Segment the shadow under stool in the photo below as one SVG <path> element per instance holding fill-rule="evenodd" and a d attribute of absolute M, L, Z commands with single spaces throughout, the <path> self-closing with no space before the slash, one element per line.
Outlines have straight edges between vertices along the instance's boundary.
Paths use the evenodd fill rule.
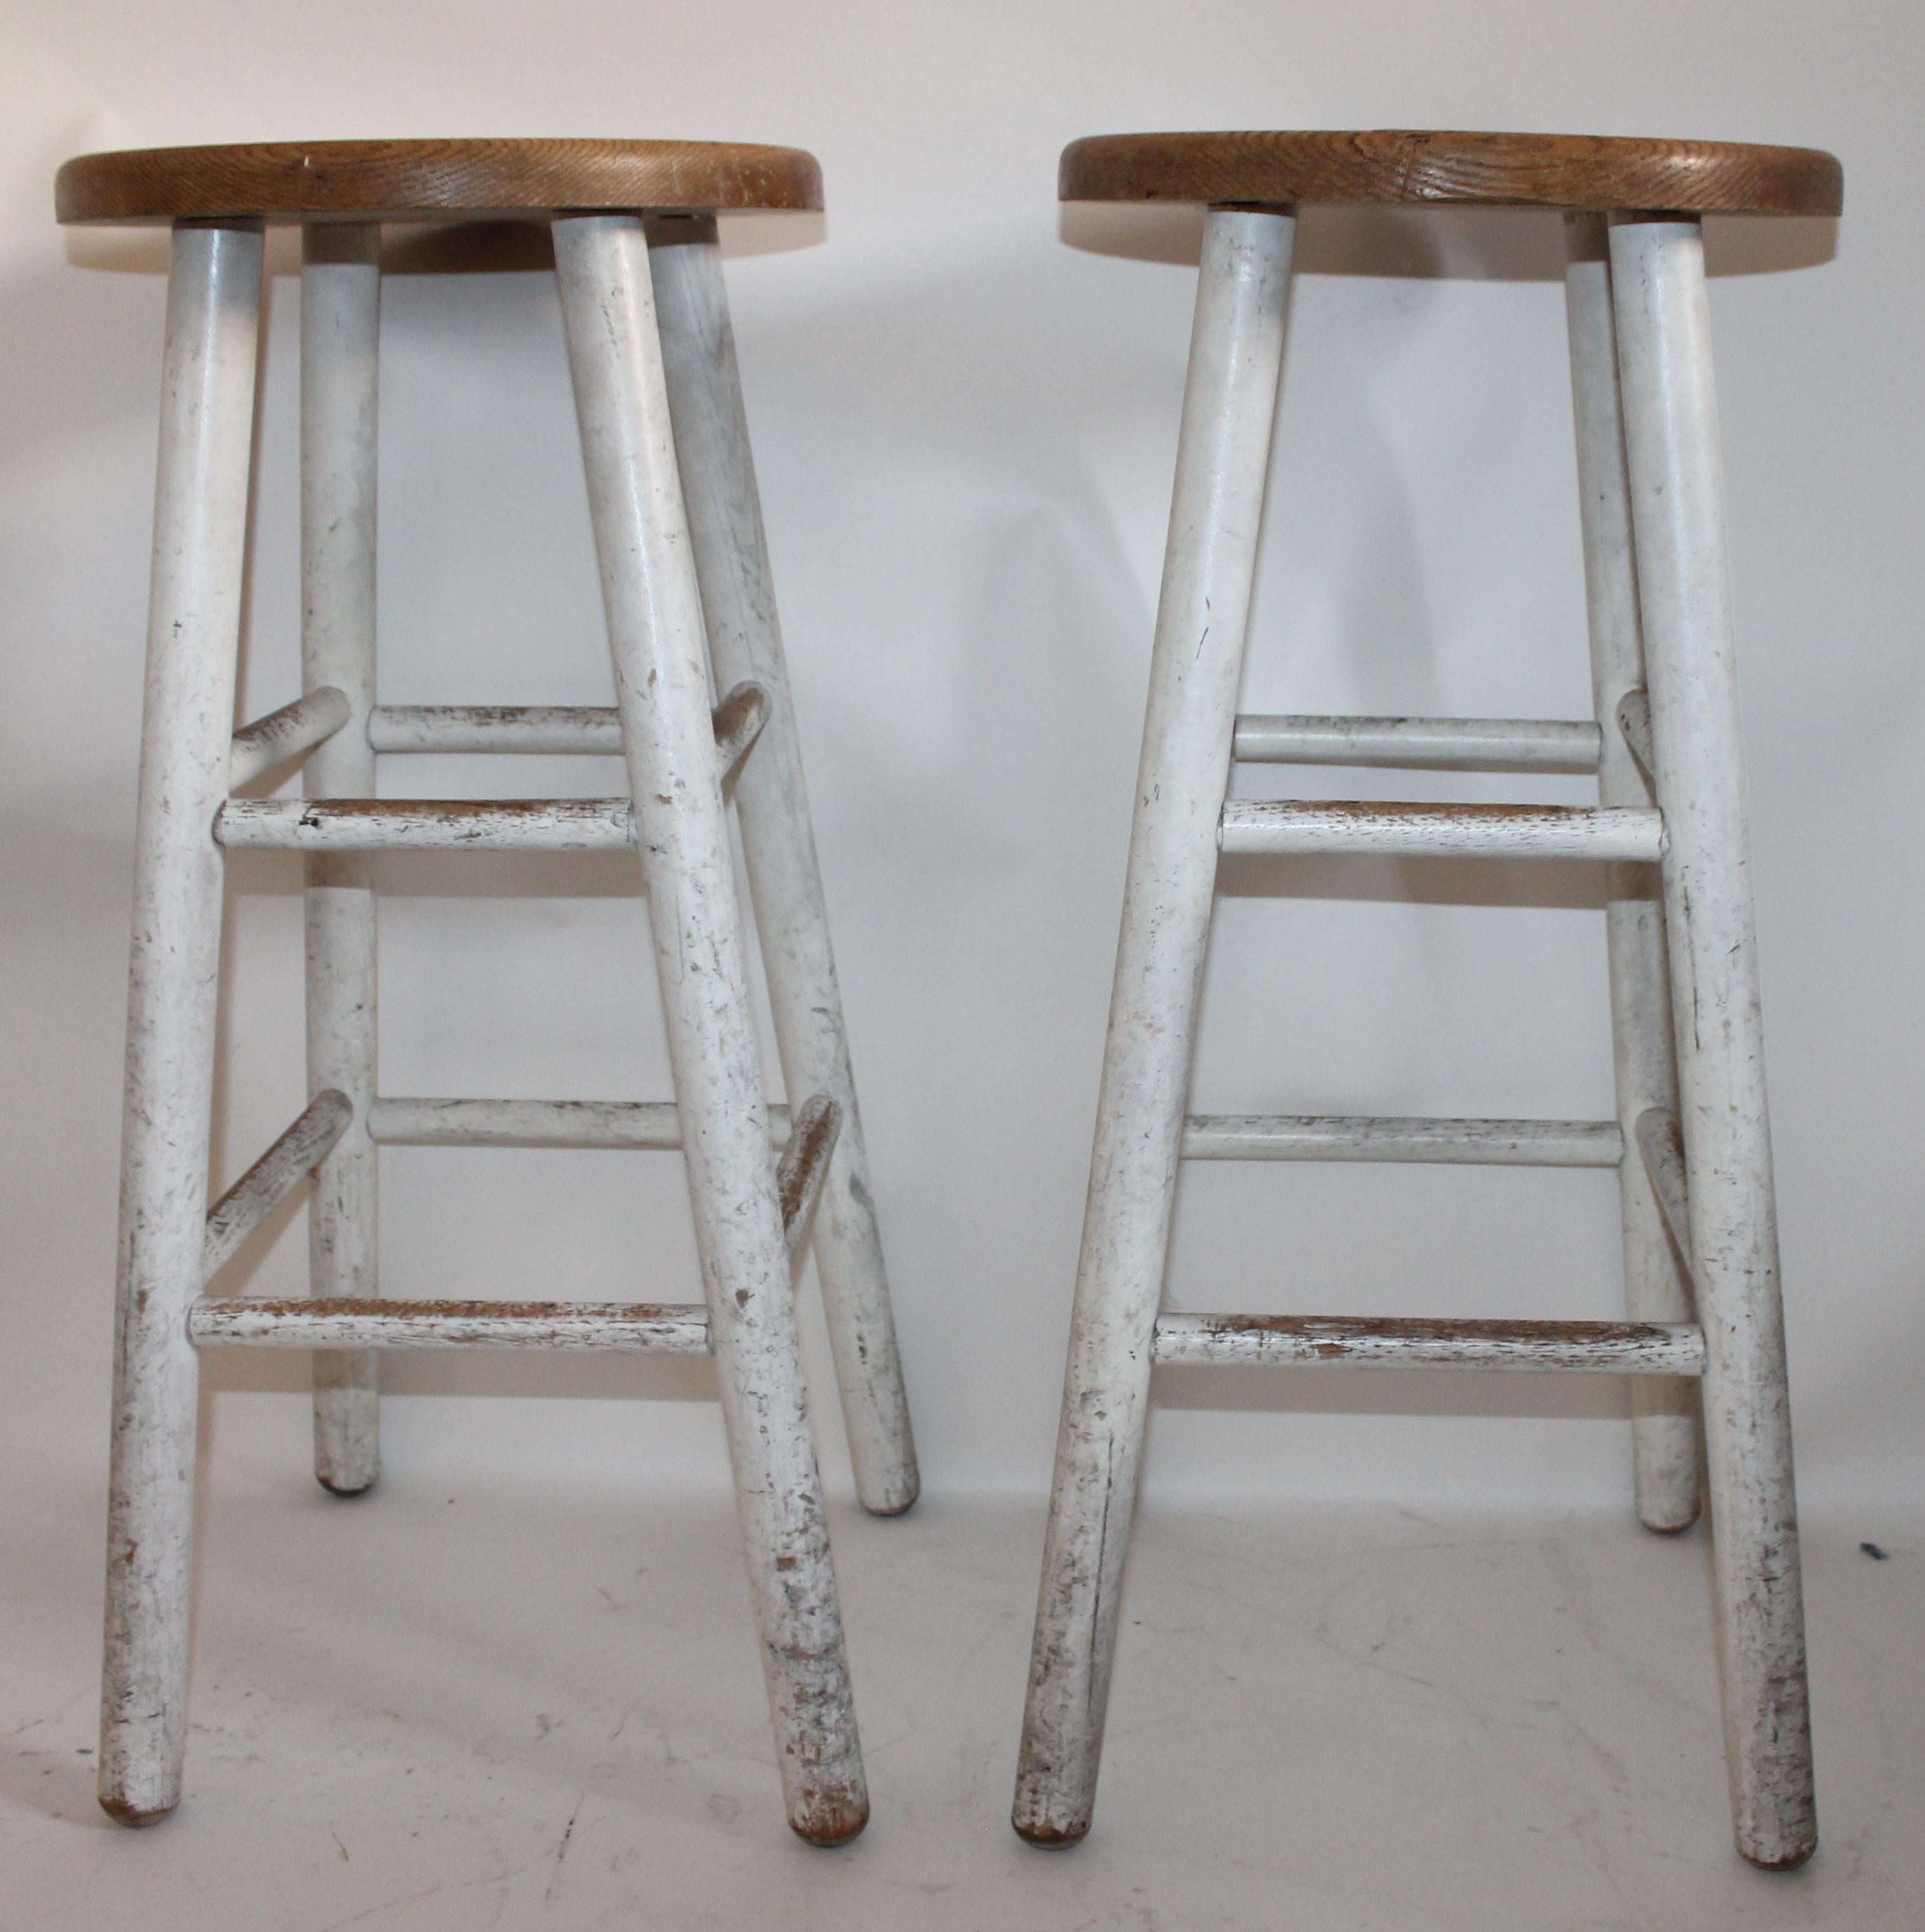
<path fill-rule="evenodd" d="M 1656 1531 L 1687 1528 L 1699 1508 L 1696 1378 L 1700 1383 L 1727 1760 L 1737 1847 L 1760 1867 L 1797 1867 L 1816 1847 L 1800 1565 L 1720 460 L 1700 217 L 1705 214 L 1835 216 L 1843 195 L 1838 163 L 1814 150 L 1712 143 L 1435 132 L 1268 133 L 1103 136 L 1073 143 L 1061 159 L 1064 201 L 1205 204 L 1204 236 L 1012 1822 L 1039 1846 L 1075 1844 L 1093 1815 L 1126 1550 L 1154 1364 L 1347 1363 L 1630 1375 L 1638 1514 Z M 1479 204 L 1562 211 L 1595 722 L 1239 716 L 1237 700 L 1279 386 L 1296 209 L 1308 203 Z M 1198 1116 L 1186 1112 L 1196 1012 L 1220 853 L 1585 858 L 1604 866 L 1618 1118 L 1605 1122 Z M 1627 1318 L 1623 1322 L 1417 1321 L 1162 1312 L 1161 1300 L 1180 1159 L 1375 1160 L 1615 1166 L 1621 1189 Z M 1228 800 L 1232 761 L 1596 772 L 1595 808 Z"/>
<path fill-rule="evenodd" d="M 337 1493 L 364 1492 L 378 1473 L 378 1358 L 390 1348 L 595 1348 L 714 1355 L 789 1823 L 813 1844 L 838 1844 L 862 1830 L 869 1810 L 797 1342 L 791 1267 L 813 1240 L 861 1500 L 881 1514 L 906 1510 L 917 1495 L 916 1462 L 802 778 L 716 239 L 718 212 L 820 208 L 817 163 L 793 148 L 682 142 L 505 140 L 284 144 L 97 154 L 68 162 L 55 188 L 63 222 L 169 224 L 172 241 L 139 804 L 124 1140 L 100 1797 L 115 1818 L 148 1824 L 179 1802 L 185 1733 L 199 1348 L 231 1343 L 313 1350 L 317 1474 Z M 381 224 L 485 220 L 550 226 L 618 700 L 608 709 L 380 706 L 375 692 L 376 451 Z M 390 1097 L 376 1085 L 374 854 L 392 850 L 640 850 L 676 1096 L 672 1103 Z M 685 1158 L 704 1297 L 703 1305 L 384 1300 L 376 1282 L 376 1148 L 382 1142 L 679 1148 Z M 304 854 L 309 1108 L 211 1213 L 206 1202 L 225 848 Z M 234 730 L 265 224 L 302 225 L 301 420 L 302 695 L 258 723 Z M 608 798 L 402 802 L 376 796 L 376 754 L 400 752 L 608 752 L 625 758 L 627 792 Z M 208 1297 L 205 1285 L 236 1247 L 311 1172 L 310 1299 Z M 792 1118 L 765 1106 L 724 788 L 733 789 Z M 304 800 L 235 800 L 235 786 L 295 757 L 304 758 Z"/>

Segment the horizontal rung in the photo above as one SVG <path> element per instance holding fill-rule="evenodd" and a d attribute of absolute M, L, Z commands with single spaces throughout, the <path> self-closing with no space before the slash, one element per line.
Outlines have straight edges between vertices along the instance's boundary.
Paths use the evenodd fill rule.
<path fill-rule="evenodd" d="M 710 1352 L 707 1311 L 701 1306 L 643 1304 L 225 1298 L 202 1298 L 190 1308 L 188 1333 L 195 1345 L 224 1344 L 321 1349 L 480 1348 L 703 1354 Z"/>
<path fill-rule="evenodd" d="M 632 848 L 636 836 L 631 802 L 622 797 L 536 800 L 450 801 L 365 800 L 229 800 L 217 820 L 217 837 L 230 849 L 276 849 L 304 851 L 461 850 L 597 851 Z"/>
<path fill-rule="evenodd" d="M 1465 1164 L 1613 1167 L 1624 1157 L 1622 1135 L 1615 1121 L 1311 1116 L 1214 1115 L 1188 1118 L 1181 1148 L 1186 1158 L 1209 1160 L 1408 1162 Z"/>
<path fill-rule="evenodd" d="M 1251 715 L 1237 718 L 1234 754 L 1238 761 L 1364 766 L 1589 773 L 1598 769 L 1600 730 L 1594 722 Z"/>
<path fill-rule="evenodd" d="M 335 686 L 321 686 L 246 726 L 234 734 L 230 752 L 229 784 L 237 788 L 288 759 L 310 750 L 342 728 L 352 713 L 347 696 Z"/>
<path fill-rule="evenodd" d="M 378 1144 L 449 1146 L 558 1146 L 673 1150 L 682 1146 L 679 1112 L 673 1102 L 385 1097 L 375 1100 L 370 1110 L 370 1132 Z M 787 1140 L 790 1125 L 789 1109 L 784 1106 L 768 1108 L 772 1139 L 778 1145 Z"/>
<path fill-rule="evenodd" d="M 1663 856 L 1663 815 L 1656 809 L 1484 804 L 1445 806 L 1401 802 L 1323 802 L 1262 800 L 1230 801 L 1222 812 L 1218 843 L 1225 853 L 1278 854 L 1342 854 L 1402 856 L 1532 856 L 1654 861 Z"/>
<path fill-rule="evenodd" d="M 376 707 L 370 715 L 368 736 L 372 749 L 382 753 L 619 754 L 624 748 L 619 710 L 613 706 L 391 706 Z M 767 692 L 757 683 L 745 682 L 732 688 L 712 713 L 713 729 L 725 769 L 734 763 L 759 731 L 767 713 Z"/>
<path fill-rule="evenodd" d="M 1698 1376 L 1704 1372 L 1705 1348 L 1702 1329 L 1690 1324 L 1165 1314 L 1156 1323 L 1154 1356 L 1158 1364 L 1290 1365 L 1346 1363 L 1357 1365 Z"/>

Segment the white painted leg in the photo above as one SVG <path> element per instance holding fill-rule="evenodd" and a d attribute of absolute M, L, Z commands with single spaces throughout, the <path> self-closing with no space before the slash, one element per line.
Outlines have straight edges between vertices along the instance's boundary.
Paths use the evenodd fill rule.
<path fill-rule="evenodd" d="M 135 870 L 122 1174 L 99 1797 L 109 1814 L 129 1825 L 154 1822 L 179 1802 L 184 1740 L 198 1372 L 186 1317 L 202 1282 L 223 884 L 213 820 L 227 794 L 242 589 L 262 254 L 257 230 L 182 226 L 174 231 L 168 304 Z"/>
<path fill-rule="evenodd" d="M 301 338 L 302 661 L 304 688 L 337 687 L 351 706 L 347 723 L 313 752 L 304 770 L 304 790 L 309 798 L 369 798 L 375 794 L 375 758 L 367 734 L 376 685 L 376 503 L 379 229 L 376 225 L 316 224 L 304 230 Z M 376 1089 L 376 912 L 371 857 L 334 853 L 310 856 L 305 869 L 308 1090 L 338 1090 L 351 1100 L 354 1117 L 315 1175 L 310 1208 L 310 1293 L 326 1300 L 376 1295 L 376 1150 L 368 1127 Z M 373 1485 L 379 1469 L 378 1352 L 318 1352 L 313 1355 L 315 1457 L 318 1480 L 335 1494 L 358 1495 Z"/>
<path fill-rule="evenodd" d="M 1610 252 L 1657 787 L 1669 834 L 1664 876 L 1696 1293 L 1708 1347 L 1703 1395 L 1729 1769 L 1738 1850 L 1753 1862 L 1774 1869 L 1802 1864 L 1816 1844 L 1800 1564 L 1723 493 L 1701 232 L 1693 220 L 1629 219 L 1612 224 Z"/>
<path fill-rule="evenodd" d="M 841 1843 L 862 1828 L 868 1810 L 820 1489 L 802 1382 L 790 1266 L 776 1187 L 709 705 L 706 640 L 668 412 L 645 236 L 639 219 L 617 216 L 561 219 L 553 225 L 556 260 L 701 1266 L 789 1819 L 799 1835 L 820 1845 Z"/>
<path fill-rule="evenodd" d="M 708 218 L 662 222 L 653 232 L 651 257 L 674 432 L 717 685 L 760 684 L 770 700 L 767 722 L 736 781 L 735 793 L 748 880 L 760 936 L 785 1085 L 793 1104 L 825 1094 L 841 1109 L 842 1122 L 812 1234 L 859 1493 L 866 1508 L 886 1515 L 907 1510 L 918 1494 L 917 1465 L 818 867 L 714 222 Z"/>
<path fill-rule="evenodd" d="M 1620 700 L 1645 683 L 1605 220 L 1600 215 L 1566 217 L 1570 252 L 1567 292 L 1594 697 L 1601 739 L 1599 802 L 1606 807 L 1648 807 L 1656 802 L 1617 719 Z M 1614 862 L 1608 867 L 1606 917 L 1618 1117 L 1626 1149 L 1635 1150 L 1636 1122 L 1651 1108 L 1676 1113 L 1676 1073 L 1659 877 L 1650 866 Z M 1636 1504 L 1640 1520 L 1653 1530 L 1672 1533 L 1690 1526 L 1699 1511 L 1696 1400 L 1692 1383 L 1684 1378 L 1638 1377 L 1630 1380 Z M 1633 1322 L 1671 1324 L 1693 1320 L 1690 1285 L 1669 1237 L 1643 1162 L 1633 1154 L 1618 1164 L 1627 1311 Z"/>
<path fill-rule="evenodd" d="M 1133 1508 L 1191 1062 L 1194 1018 L 1214 895 L 1217 826 L 1227 788 L 1249 601 L 1278 390 L 1294 218 L 1288 212 L 1213 210 L 1207 218 L 1156 641 L 1012 1823 L 1037 1845 L 1066 1846 L 1084 1837 L 1092 1819 L 1124 1559 Z"/>

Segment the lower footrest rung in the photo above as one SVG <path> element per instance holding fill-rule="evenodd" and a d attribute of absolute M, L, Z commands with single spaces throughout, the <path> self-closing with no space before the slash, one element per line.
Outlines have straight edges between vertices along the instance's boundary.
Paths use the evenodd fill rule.
<path fill-rule="evenodd" d="M 189 1337 L 195 1345 L 234 1345 L 319 1349 L 478 1348 L 586 1350 L 688 1355 L 710 1353 L 709 1315 L 700 1306 L 640 1304 L 228 1298 L 199 1299 L 189 1310 Z"/>
<path fill-rule="evenodd" d="M 1663 856 L 1665 837 L 1662 814 L 1654 808 L 1372 802 L 1238 800 L 1225 804 L 1219 822 L 1219 845 L 1225 854 L 1462 857 L 1549 857 L 1655 862 Z"/>
<path fill-rule="evenodd" d="M 1616 1121 L 1351 1116 L 1193 1115 L 1186 1120 L 1181 1153 L 1189 1160 L 1346 1161 L 1615 1168 L 1623 1159 L 1623 1136 Z"/>
<path fill-rule="evenodd" d="M 1171 1313 L 1157 1318 L 1153 1356 L 1156 1364 L 1283 1365 L 1344 1363 L 1358 1365 L 1699 1376 L 1705 1372 L 1703 1331 L 1696 1325 L 1573 1322 L 1462 1320 Z"/>

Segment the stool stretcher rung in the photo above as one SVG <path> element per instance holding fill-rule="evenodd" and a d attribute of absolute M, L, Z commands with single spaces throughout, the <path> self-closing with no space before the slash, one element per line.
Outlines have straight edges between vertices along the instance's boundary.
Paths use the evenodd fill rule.
<path fill-rule="evenodd" d="M 472 1348 L 703 1354 L 711 1352 L 706 1309 L 694 1305 L 546 1302 L 440 1301 L 202 1298 L 189 1310 L 189 1336 L 196 1346 L 232 1345 L 328 1350 Z"/>
<path fill-rule="evenodd" d="M 343 728 L 351 716 L 352 707 L 346 694 L 335 686 L 322 686 L 244 727 L 234 734 L 231 745 L 229 783 L 232 788 L 244 784 L 277 764 L 312 750 Z"/>
<path fill-rule="evenodd" d="M 331 1151 L 352 1118 L 352 1108 L 346 1096 L 334 1090 L 322 1091 L 208 1213 L 202 1262 L 202 1280 L 210 1279 Z"/>
<path fill-rule="evenodd" d="M 1218 844 L 1225 853 L 1265 854 L 1333 854 L 1396 856 L 1531 856 L 1656 862 L 1664 854 L 1663 814 L 1656 809 L 1480 804 L 1444 806 L 1426 803 L 1232 800 L 1222 808 Z"/>
<path fill-rule="evenodd" d="M 1240 1316 L 1180 1313 L 1159 1316 L 1155 1330 L 1155 1359 L 1158 1364 L 1352 1365 L 1698 1376 L 1704 1372 L 1705 1347 L 1702 1330 L 1694 1324 Z"/>
<path fill-rule="evenodd" d="M 473 801 L 364 800 L 229 800 L 216 820 L 216 836 L 229 849 L 290 850 L 310 853 L 419 850 L 587 852 L 631 849 L 636 838 L 632 805 L 627 797 Z"/>
<path fill-rule="evenodd" d="M 418 706 L 375 707 L 370 717 L 369 737 L 373 750 L 380 753 L 619 754 L 623 748 L 619 712 L 614 706 Z M 714 730 L 725 770 L 731 768 L 758 734 L 768 713 L 767 692 L 758 684 L 745 681 L 732 688 L 712 713 Z"/>
<path fill-rule="evenodd" d="M 1684 1150 L 1678 1117 L 1666 1109 L 1653 1108 L 1642 1114 L 1634 1129 L 1644 1165 L 1667 1230 L 1688 1273 L 1693 1252 L 1689 1217 Z"/>
<path fill-rule="evenodd" d="M 1361 1161 L 1615 1168 L 1624 1157 L 1622 1133 L 1616 1121 L 1321 1116 L 1195 1115 L 1186 1120 L 1181 1152 L 1187 1160 Z"/>
<path fill-rule="evenodd" d="M 1598 769 L 1602 735 L 1595 722 L 1245 714 L 1236 720 L 1234 755 L 1239 762 L 1405 768 L 1591 773 Z"/>
<path fill-rule="evenodd" d="M 370 1132 L 380 1144 L 436 1146 L 555 1146 L 679 1150 L 682 1142 L 679 1111 L 673 1102 L 384 1097 L 376 1100 L 370 1113 Z M 790 1136 L 789 1109 L 778 1104 L 767 1108 L 772 1142 L 780 1146 Z"/>
<path fill-rule="evenodd" d="M 1619 702 L 1615 714 L 1619 728 L 1648 784 L 1655 784 L 1657 766 L 1651 731 L 1650 702 L 1648 692 L 1642 688 L 1627 692 Z"/>

